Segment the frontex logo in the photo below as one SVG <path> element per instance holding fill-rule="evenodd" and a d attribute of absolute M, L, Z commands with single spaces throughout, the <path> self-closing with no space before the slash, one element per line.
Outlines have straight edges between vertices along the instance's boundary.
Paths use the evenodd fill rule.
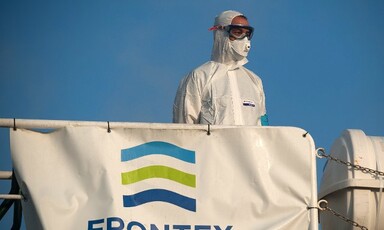
<path fill-rule="evenodd" d="M 121 179 L 122 185 L 129 186 L 144 180 L 157 178 L 166 179 L 179 184 L 193 188 L 196 188 L 196 176 L 178 169 L 164 165 L 158 165 L 154 164 L 149 166 L 141 167 L 131 171 L 121 173 Z M 175 158 L 179 161 L 195 164 L 195 152 L 193 151 L 184 149 L 172 144 L 164 142 L 155 141 L 146 143 L 130 148 L 121 150 L 121 162 L 128 162 L 143 157 L 150 157 L 150 155 L 156 155 Z M 123 195 L 123 206 L 128 208 L 142 205 L 143 204 L 151 202 L 164 202 L 169 203 L 190 211 L 196 212 L 196 200 L 190 197 L 165 189 L 154 188 L 128 195 Z"/>

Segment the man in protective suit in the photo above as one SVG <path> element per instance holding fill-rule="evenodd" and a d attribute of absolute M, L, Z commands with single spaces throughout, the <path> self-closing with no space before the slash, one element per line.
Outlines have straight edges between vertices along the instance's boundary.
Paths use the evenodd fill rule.
<path fill-rule="evenodd" d="M 248 20 L 242 13 L 234 11 L 224 11 L 215 18 L 214 26 L 210 30 L 214 32 L 214 42 L 212 52 L 211 60 L 192 71 L 181 81 L 175 99 L 173 109 L 173 123 L 179 123 L 224 125 L 267 125 L 267 121 L 265 103 L 265 97 L 261 79 L 251 71 L 242 66 L 248 62 L 247 57 L 251 46 L 250 41 L 253 34 L 253 29 L 249 24 Z"/>

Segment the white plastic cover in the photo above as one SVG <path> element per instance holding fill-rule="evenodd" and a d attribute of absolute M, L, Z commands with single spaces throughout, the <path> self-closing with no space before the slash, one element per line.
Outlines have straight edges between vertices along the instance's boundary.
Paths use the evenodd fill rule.
<path fill-rule="evenodd" d="M 363 172 L 333 161 L 328 161 L 325 168 L 320 187 L 319 197 L 328 201 L 328 206 L 344 216 L 369 229 L 384 229 L 384 218 L 382 218 L 384 211 L 384 203 L 383 194 L 384 178 L 375 176 L 374 174 Z M 380 137 L 366 136 L 364 132 L 360 130 L 345 130 L 342 134 L 334 143 L 330 151 L 331 155 L 345 162 L 350 162 L 353 164 L 379 171 L 384 172 L 384 137 Z M 324 229 L 354 229 L 351 224 L 341 220 L 330 213 L 322 213 L 321 222 Z"/>
<path fill-rule="evenodd" d="M 380 171 L 384 171 L 384 137 L 376 137 L 366 136 L 362 130 L 345 130 L 341 136 L 334 143 L 330 151 L 331 155 L 341 160 L 365 167 Z M 369 173 L 365 173 L 358 170 L 354 170 L 334 161 L 328 161 L 322 178 L 319 197 L 322 197 L 333 192 L 349 187 L 355 187 L 378 188 L 380 187 L 380 179 Z"/>

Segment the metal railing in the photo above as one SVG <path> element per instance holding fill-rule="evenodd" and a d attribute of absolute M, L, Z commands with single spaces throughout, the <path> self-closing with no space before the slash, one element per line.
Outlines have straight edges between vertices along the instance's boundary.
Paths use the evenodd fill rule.
<path fill-rule="evenodd" d="M 11 230 L 15 230 L 20 229 L 21 226 L 22 214 L 21 199 L 22 201 L 23 197 L 20 193 L 20 189 L 16 179 L 13 172 L 11 171 L 0 171 L 0 180 L 11 180 L 11 188 L 9 194 L 0 194 L 0 199 L 4 200 L 3 201 L 0 206 L 0 222 L 7 212 L 8 212 L 12 205 L 14 205 L 13 222 L 13 226 L 12 224 Z"/>

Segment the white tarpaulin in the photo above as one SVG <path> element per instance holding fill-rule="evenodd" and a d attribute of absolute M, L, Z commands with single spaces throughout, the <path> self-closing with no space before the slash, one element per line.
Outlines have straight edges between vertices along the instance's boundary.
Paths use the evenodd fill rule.
<path fill-rule="evenodd" d="M 178 126 L 155 124 L 132 128 L 116 128 L 109 133 L 106 129 L 97 127 L 74 127 L 70 126 L 48 133 L 42 133 L 23 129 L 11 130 L 11 149 L 16 176 L 25 198 L 22 202 L 27 229 L 111 229 L 166 230 L 177 229 L 184 230 L 193 229 L 236 230 L 253 229 L 317 229 L 317 210 L 312 208 L 317 206 L 314 140 L 302 129 L 290 127 L 213 127 L 209 136 L 206 131 L 188 126 Z"/>

